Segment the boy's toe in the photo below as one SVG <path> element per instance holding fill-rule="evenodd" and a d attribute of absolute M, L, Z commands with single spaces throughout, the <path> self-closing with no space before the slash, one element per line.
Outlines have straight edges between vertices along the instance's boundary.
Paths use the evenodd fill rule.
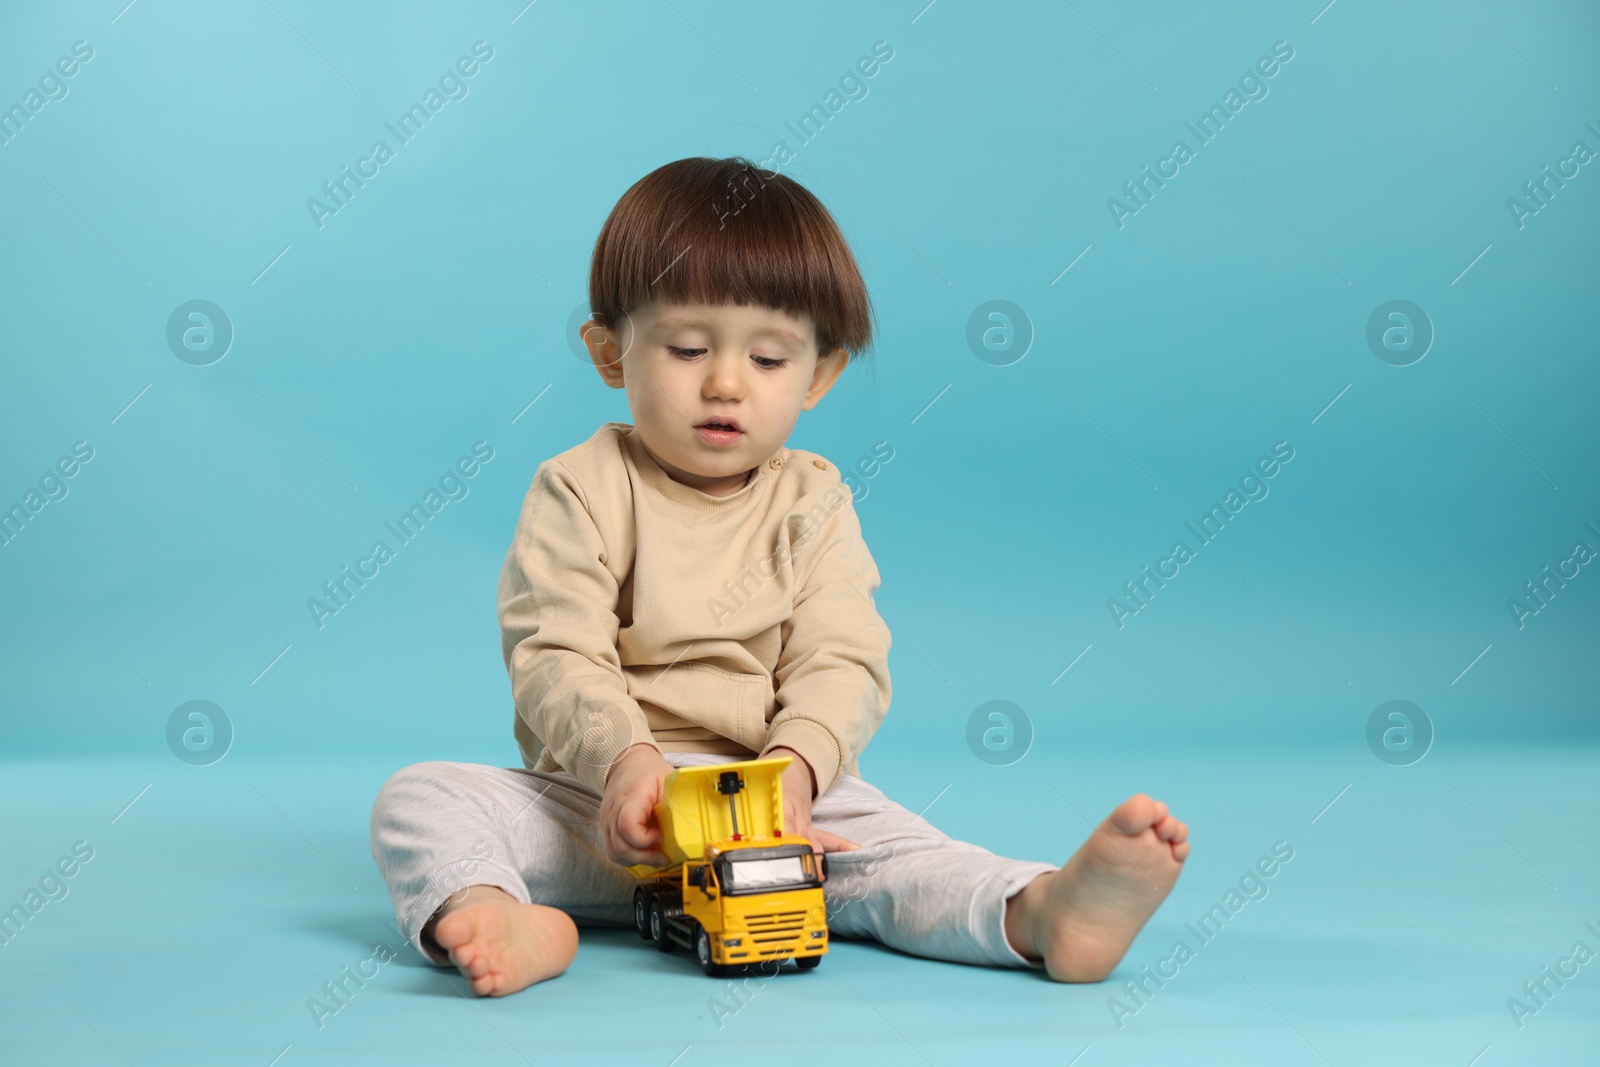
<path fill-rule="evenodd" d="M 434 938 L 445 950 L 450 951 L 469 942 L 474 932 L 474 926 L 469 915 L 455 912 L 440 919 L 434 930 Z"/>
<path fill-rule="evenodd" d="M 1155 821 L 1156 802 L 1146 794 L 1140 793 L 1130 797 L 1114 810 L 1108 820 L 1120 832 L 1127 835 L 1135 834 L 1151 826 Z"/>

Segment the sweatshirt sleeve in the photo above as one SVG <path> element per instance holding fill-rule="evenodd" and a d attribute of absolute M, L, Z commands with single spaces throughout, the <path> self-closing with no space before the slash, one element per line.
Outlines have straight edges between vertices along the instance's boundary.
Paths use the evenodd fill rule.
<path fill-rule="evenodd" d="M 580 484 L 564 466 L 549 459 L 540 465 L 525 501 L 500 578 L 498 600 L 503 655 L 509 673 L 516 712 L 545 745 L 554 760 L 592 790 L 603 793 L 610 766 L 621 753 L 635 743 L 649 743 L 659 751 L 643 711 L 628 691 L 617 647 L 620 622 L 616 612 L 620 587 L 607 565 L 608 548 L 594 520 Z"/>
<path fill-rule="evenodd" d="M 821 797 L 861 752 L 886 716 L 892 693 L 887 659 L 892 637 L 872 598 L 881 577 L 864 541 L 848 488 L 841 483 L 825 497 L 825 504 L 842 492 L 836 507 L 819 520 L 810 520 L 796 546 L 809 543 L 812 550 L 801 558 L 792 615 L 782 628 L 782 648 L 775 673 L 777 711 L 772 719 L 763 755 L 779 745 L 795 750 L 811 765 Z"/>

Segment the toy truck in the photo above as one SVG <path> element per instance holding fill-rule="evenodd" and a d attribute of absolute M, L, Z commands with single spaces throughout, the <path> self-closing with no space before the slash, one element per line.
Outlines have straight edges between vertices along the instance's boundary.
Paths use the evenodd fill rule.
<path fill-rule="evenodd" d="M 639 863 L 628 868 L 641 880 L 634 893 L 634 921 L 640 937 L 667 953 L 680 946 L 694 953 L 705 975 L 719 977 L 740 966 L 792 958 L 802 970 L 816 967 L 827 950 L 828 935 L 818 856 L 805 839 L 783 832 L 782 773 L 792 759 L 781 757 L 676 768 L 665 777 L 662 800 L 654 807 L 669 864 L 661 868 Z"/>

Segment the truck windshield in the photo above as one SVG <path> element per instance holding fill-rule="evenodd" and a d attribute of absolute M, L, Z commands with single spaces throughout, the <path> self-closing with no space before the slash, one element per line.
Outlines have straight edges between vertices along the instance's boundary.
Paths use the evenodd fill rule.
<path fill-rule="evenodd" d="M 765 890 L 786 887 L 801 887 L 818 885 L 813 854 L 808 850 L 802 854 L 779 855 L 763 854 L 726 857 L 721 870 L 725 892 L 733 894 L 761 892 Z"/>

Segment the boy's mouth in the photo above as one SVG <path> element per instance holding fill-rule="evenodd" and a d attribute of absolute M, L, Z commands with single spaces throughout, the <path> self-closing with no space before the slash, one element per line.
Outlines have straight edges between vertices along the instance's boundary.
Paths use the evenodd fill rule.
<path fill-rule="evenodd" d="M 721 447 L 725 447 L 737 441 L 743 436 L 743 432 L 736 420 L 729 417 L 721 417 L 708 420 L 694 427 L 701 438 L 711 444 Z"/>
<path fill-rule="evenodd" d="M 696 428 L 707 428 L 727 430 L 742 432 L 742 428 L 736 419 L 730 416 L 720 416 L 711 418 L 699 424 Z"/>

